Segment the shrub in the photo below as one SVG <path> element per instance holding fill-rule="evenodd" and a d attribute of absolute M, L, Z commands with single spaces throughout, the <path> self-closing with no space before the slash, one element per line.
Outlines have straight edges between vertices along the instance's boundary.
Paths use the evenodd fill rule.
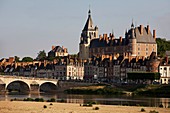
<path fill-rule="evenodd" d="M 44 99 L 42 98 L 35 98 L 35 100 L 33 101 L 40 102 L 44 102 Z"/>
<path fill-rule="evenodd" d="M 51 100 L 47 100 L 47 102 L 55 102 L 57 100 L 54 98 L 49 99 Z"/>
<path fill-rule="evenodd" d="M 55 98 L 51 98 L 51 102 L 55 102 L 57 100 Z"/>
<path fill-rule="evenodd" d="M 161 104 L 158 106 L 161 108 L 163 108 L 163 105 Z"/>
<path fill-rule="evenodd" d="M 94 101 L 92 102 L 90 103 L 92 104 L 98 104 Z"/>
<path fill-rule="evenodd" d="M 47 108 L 46 104 L 45 106 L 44 104 L 43 108 Z"/>
<path fill-rule="evenodd" d="M 24 101 L 34 101 L 34 99 L 30 98 L 24 98 L 23 102 Z"/>
<path fill-rule="evenodd" d="M 145 112 L 145 109 L 143 108 L 141 108 L 141 112 Z"/>
<path fill-rule="evenodd" d="M 153 110 L 152 112 L 152 110 L 148 113 L 160 113 L 157 111 Z"/>
<path fill-rule="evenodd" d="M 61 99 L 60 102 L 65 102 L 64 99 Z"/>
<path fill-rule="evenodd" d="M 95 107 L 94 110 L 99 110 L 99 107 Z"/>

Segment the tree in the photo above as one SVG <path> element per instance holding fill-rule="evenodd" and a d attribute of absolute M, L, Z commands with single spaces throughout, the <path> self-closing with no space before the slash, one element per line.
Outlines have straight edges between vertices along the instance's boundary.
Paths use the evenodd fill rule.
<path fill-rule="evenodd" d="M 33 58 L 29 57 L 24 57 L 22 60 L 22 62 L 32 62 L 33 60 Z"/>
<path fill-rule="evenodd" d="M 157 38 L 156 40 L 157 46 L 157 50 L 158 56 L 163 57 L 165 56 L 165 52 L 170 50 L 170 41 L 166 41 L 166 39 L 164 38 Z"/>
<path fill-rule="evenodd" d="M 38 55 L 36 59 L 42 61 L 46 59 L 46 53 L 44 49 L 43 51 L 39 51 Z"/>
<path fill-rule="evenodd" d="M 16 62 L 20 62 L 20 58 L 18 56 L 14 56 Z"/>
<path fill-rule="evenodd" d="M 150 80 L 152 82 L 154 80 L 159 80 L 160 78 L 160 73 L 154 72 L 132 72 L 130 73 L 131 72 L 127 73 L 127 75 L 128 79 L 135 80 Z"/>

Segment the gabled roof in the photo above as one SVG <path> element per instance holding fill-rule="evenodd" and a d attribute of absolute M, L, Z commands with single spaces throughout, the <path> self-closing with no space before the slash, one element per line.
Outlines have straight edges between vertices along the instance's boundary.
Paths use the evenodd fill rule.
<path fill-rule="evenodd" d="M 53 53 L 58 52 L 64 52 L 64 49 L 63 48 L 59 46 L 54 46 L 56 47 L 49 52 L 55 52 Z"/>

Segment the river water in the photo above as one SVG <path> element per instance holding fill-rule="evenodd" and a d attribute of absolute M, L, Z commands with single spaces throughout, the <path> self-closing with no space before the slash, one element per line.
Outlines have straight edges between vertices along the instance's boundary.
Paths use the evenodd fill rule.
<path fill-rule="evenodd" d="M 133 96 L 121 95 L 84 95 L 66 94 L 62 93 L 54 94 L 48 94 L 44 93 L 42 94 L 10 94 L 0 95 L 0 100 L 4 100 L 9 101 L 16 98 L 16 99 L 33 98 L 44 98 L 42 99 L 47 100 L 53 98 L 54 98 L 58 101 L 64 100 L 65 102 L 70 103 L 77 103 L 81 104 L 89 102 L 95 102 L 99 104 L 110 105 L 120 105 L 137 106 L 144 106 L 157 107 L 161 104 L 166 108 L 170 106 L 170 98 L 164 98 L 146 97 Z"/>

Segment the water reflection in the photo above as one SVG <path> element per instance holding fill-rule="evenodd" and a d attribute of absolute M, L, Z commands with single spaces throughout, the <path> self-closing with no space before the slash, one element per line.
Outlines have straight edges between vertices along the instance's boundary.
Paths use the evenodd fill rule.
<path fill-rule="evenodd" d="M 89 102 L 95 102 L 99 104 L 112 105 L 119 105 L 138 106 L 144 106 L 157 107 L 161 104 L 166 108 L 170 106 L 170 98 L 158 98 L 146 97 L 130 96 L 122 95 L 124 96 L 112 95 L 76 95 L 60 93 L 56 94 L 51 94 L 43 93 L 41 94 L 14 94 L 0 95 L 0 100 L 4 100 L 8 101 L 15 98 L 19 99 L 30 98 L 43 98 L 44 100 L 48 100 L 52 98 L 54 98 L 58 101 L 60 101 L 62 98 L 65 102 L 70 103 L 77 103 L 81 104 Z"/>

